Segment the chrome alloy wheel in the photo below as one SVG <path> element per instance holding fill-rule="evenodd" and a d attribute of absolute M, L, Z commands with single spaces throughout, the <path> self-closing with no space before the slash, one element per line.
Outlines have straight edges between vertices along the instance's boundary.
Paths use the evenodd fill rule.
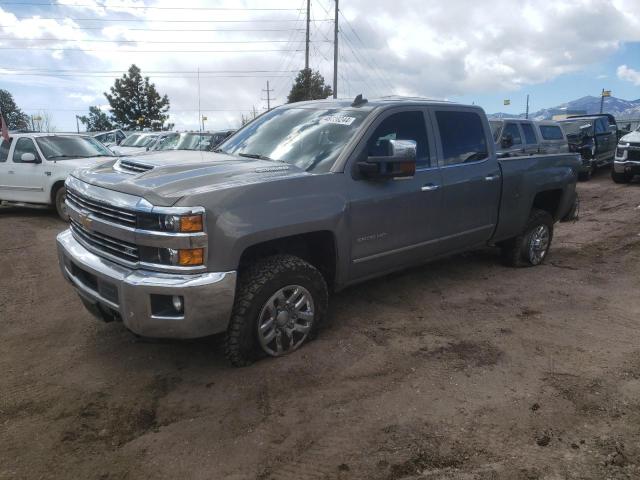
<path fill-rule="evenodd" d="M 291 352 L 298 348 L 307 337 L 313 325 L 315 312 L 313 299 L 309 291 L 300 285 L 290 285 L 282 288 L 269 298 L 261 310 L 258 319 L 258 338 L 262 349 L 271 356 L 280 356 Z"/>
<path fill-rule="evenodd" d="M 549 228 L 545 225 L 538 225 L 532 232 L 529 241 L 529 249 L 528 247 L 529 260 L 533 265 L 537 265 L 541 263 L 546 255 L 550 241 L 550 235 Z"/>

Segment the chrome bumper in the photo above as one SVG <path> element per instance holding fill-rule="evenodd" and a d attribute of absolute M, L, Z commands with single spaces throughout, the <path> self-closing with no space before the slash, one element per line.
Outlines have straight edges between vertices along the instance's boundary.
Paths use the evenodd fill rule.
<path fill-rule="evenodd" d="M 625 160 L 614 160 L 613 168 L 616 173 L 623 173 L 628 172 L 637 174 L 640 173 L 640 162 L 632 160 L 633 161 Z"/>
<path fill-rule="evenodd" d="M 236 272 L 188 274 L 173 274 L 129 269 L 104 259 L 90 252 L 73 238 L 70 229 L 58 234 L 57 241 L 59 261 L 63 275 L 75 288 L 90 311 L 103 319 L 120 318 L 127 328 L 137 334 L 148 337 L 195 338 L 222 332 L 227 329 L 234 301 L 236 278 Z M 152 296 L 183 296 L 183 313 L 158 312 L 152 301 Z"/>

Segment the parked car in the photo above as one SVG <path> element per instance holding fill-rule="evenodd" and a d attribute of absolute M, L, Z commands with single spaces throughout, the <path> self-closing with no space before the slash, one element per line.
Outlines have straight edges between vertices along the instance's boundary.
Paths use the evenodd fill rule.
<path fill-rule="evenodd" d="M 102 132 L 94 134 L 93 137 L 108 147 L 119 145 L 126 138 L 126 134 L 120 129 L 116 129 L 106 132 Z"/>
<path fill-rule="evenodd" d="M 135 133 L 130 135 L 117 146 L 111 148 L 113 152 L 120 156 L 133 156 L 145 153 L 154 148 L 157 142 L 169 134 L 165 132 L 166 133 Z"/>
<path fill-rule="evenodd" d="M 569 148 L 568 141 L 564 132 L 558 122 L 549 120 L 545 120 L 541 121 L 534 121 L 534 125 L 539 142 L 539 153 L 545 154 L 558 153 L 565 153 L 569 152 Z"/>
<path fill-rule="evenodd" d="M 507 157 L 527 155 L 538 153 L 539 149 L 539 143 L 536 135 L 534 126 L 532 120 L 516 119 L 503 119 L 497 120 L 491 119 L 490 123 L 498 157 Z"/>
<path fill-rule="evenodd" d="M 600 167 L 612 164 L 618 137 L 617 126 L 614 116 L 606 114 L 571 116 L 559 122 L 565 133 L 569 143 L 570 150 L 581 154 L 582 166 L 580 172 L 580 179 L 585 180 L 590 179 L 595 170 Z"/>
<path fill-rule="evenodd" d="M 219 144 L 228 137 L 227 132 L 185 132 L 181 133 L 175 133 L 169 134 L 155 144 L 152 150 L 194 150 L 211 151 Z"/>
<path fill-rule="evenodd" d="M 68 220 L 65 202 L 66 191 L 63 183 L 72 171 L 81 166 L 94 165 L 115 156 L 110 150 L 92 137 L 86 135 L 31 133 L 13 133 L 10 141 L 2 140 L 0 147 L 0 200 L 13 203 L 55 206 L 58 214 L 63 220 Z"/>
<path fill-rule="evenodd" d="M 427 100 L 390 98 L 370 102 L 358 96 L 354 101 L 322 100 L 284 105 L 263 114 L 221 144 L 215 152 L 154 152 L 144 157 L 144 167 L 118 170 L 109 164 L 77 171 L 67 182 L 71 228 L 57 236 L 61 272 L 78 291 L 87 309 L 103 320 L 118 320 L 140 336 L 190 338 L 226 332 L 225 351 L 233 365 L 246 365 L 261 355 L 280 356 L 295 350 L 310 337 L 327 314 L 328 292 L 440 257 L 488 245 L 499 246 L 509 266 L 535 266 L 543 262 L 549 251 L 555 222 L 573 218 L 577 203 L 576 184 L 579 161 L 577 154 L 542 155 L 497 159 L 488 119 L 481 108 Z"/>
<path fill-rule="evenodd" d="M 613 166 L 611 173 L 613 181 L 617 183 L 627 183 L 631 181 L 634 176 L 640 174 L 640 124 L 636 130 L 629 133 L 621 138 L 617 146 Z"/>

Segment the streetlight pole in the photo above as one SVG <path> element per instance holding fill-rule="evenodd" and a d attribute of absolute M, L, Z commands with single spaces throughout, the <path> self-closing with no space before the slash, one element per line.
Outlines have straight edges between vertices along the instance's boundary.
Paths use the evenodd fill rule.
<path fill-rule="evenodd" d="M 78 115 L 75 115 L 76 120 L 77 132 L 79 135 L 79 119 Z"/>

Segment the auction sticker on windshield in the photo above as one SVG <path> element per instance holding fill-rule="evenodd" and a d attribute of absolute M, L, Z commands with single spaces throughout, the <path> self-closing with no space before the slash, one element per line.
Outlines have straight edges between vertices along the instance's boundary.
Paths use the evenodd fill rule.
<path fill-rule="evenodd" d="M 348 116 L 337 116 L 334 115 L 330 116 L 325 116 L 320 118 L 320 123 L 327 123 L 345 125 L 351 125 L 356 118 Z"/>

